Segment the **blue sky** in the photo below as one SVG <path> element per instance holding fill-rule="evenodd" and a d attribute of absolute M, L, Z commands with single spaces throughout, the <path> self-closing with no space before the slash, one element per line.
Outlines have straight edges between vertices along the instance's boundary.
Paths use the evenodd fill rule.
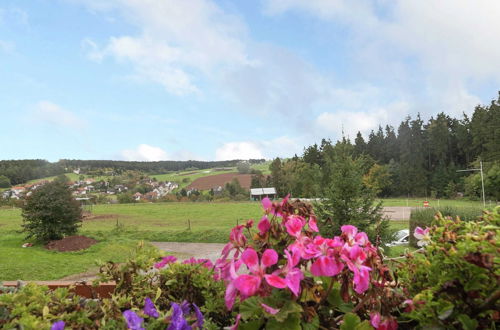
<path fill-rule="evenodd" d="M 366 135 L 380 124 L 397 126 L 405 116 L 419 113 L 426 119 L 442 110 L 454 116 L 472 112 L 475 105 L 490 103 L 500 89 L 500 2 L 496 0 L 444 0 L 437 2 L 414 0 L 263 0 L 259 1 L 233 0 L 33 0 L 27 1 L 1 0 L 0 5 L 0 107 L 2 127 L 0 131 L 0 159 L 42 158 L 54 161 L 62 158 L 144 160 L 208 160 L 286 157 L 302 151 L 303 147 L 325 138 L 338 139 L 343 132 L 352 138 L 359 129 Z"/>

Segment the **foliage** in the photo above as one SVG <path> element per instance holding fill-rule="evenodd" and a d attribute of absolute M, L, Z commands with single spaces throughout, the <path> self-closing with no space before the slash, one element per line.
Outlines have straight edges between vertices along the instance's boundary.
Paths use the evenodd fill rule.
<path fill-rule="evenodd" d="M 466 329 L 487 328 L 492 328 L 498 320 L 498 316 L 500 292 L 498 286 L 500 275 L 498 264 L 500 260 L 498 235 L 500 231 L 500 206 L 492 212 L 487 212 L 477 221 L 461 221 L 458 217 L 454 219 L 445 217 L 439 212 L 429 232 L 430 239 L 425 248 L 417 253 L 409 254 L 407 258 L 398 269 L 397 274 L 401 282 L 412 298 L 404 317 L 418 322 L 419 326 L 425 328 L 460 328 Z"/>
<path fill-rule="evenodd" d="M 22 215 L 24 219 L 23 227 L 23 231 L 27 233 L 27 238 L 34 237 L 42 241 L 46 241 L 60 239 L 66 235 L 71 235 L 77 232 L 81 222 L 82 212 L 79 204 L 72 196 L 71 192 L 66 184 L 60 180 L 55 180 L 36 189 L 27 199 L 22 211 Z"/>
<path fill-rule="evenodd" d="M 142 318 L 148 329 L 164 329 L 166 324 L 174 323 L 175 303 L 185 311 L 186 300 L 191 298 L 190 302 L 195 311 L 198 306 L 205 316 L 205 328 L 216 328 L 229 324 L 231 318 L 225 310 L 223 297 L 224 293 L 224 284 L 213 280 L 214 272 L 203 264 L 189 260 L 185 263 L 172 264 L 158 271 L 151 271 L 159 256 L 157 249 L 139 243 L 133 256 L 122 266 L 109 262 L 101 265 L 101 280 L 117 280 L 117 288 L 110 299 L 83 299 L 64 289 L 49 291 L 47 287 L 30 284 L 13 293 L 0 294 L 0 325 L 4 328 L 48 328 L 56 321 L 64 321 L 67 328 L 108 329 L 125 328 L 130 322 L 124 318 L 123 311 L 132 310 L 137 317 Z M 149 303 L 144 304 L 148 297 Z M 185 312 L 184 317 L 190 317 Z"/>
<path fill-rule="evenodd" d="M 379 196 L 381 192 L 389 187 L 392 183 L 391 179 L 391 175 L 389 171 L 388 166 L 376 164 L 374 164 L 370 169 L 367 174 L 363 176 L 363 182 L 366 187 L 373 191 L 376 196 Z"/>
<path fill-rule="evenodd" d="M 0 175 L 0 188 L 9 188 L 11 185 L 10 179 L 7 177 L 3 175 Z"/>
<path fill-rule="evenodd" d="M 250 173 L 251 170 L 250 163 L 246 161 L 242 161 L 238 163 L 237 166 L 238 173 L 242 174 L 246 174 Z"/>
<path fill-rule="evenodd" d="M 318 217 L 321 224 L 321 233 L 329 237 L 340 234 L 342 225 L 350 224 L 359 228 L 359 230 L 366 232 L 372 241 L 376 240 L 377 235 L 385 242 L 390 240 L 391 236 L 388 232 L 388 224 L 386 220 L 382 220 L 381 207 L 381 203 L 374 203 L 374 192 L 368 187 L 363 184 L 363 172 L 362 168 L 364 163 L 362 158 L 353 159 L 349 144 L 345 143 L 339 144 L 334 147 L 334 160 L 327 160 L 327 165 L 330 173 L 324 193 L 324 198 L 316 206 Z"/>
<path fill-rule="evenodd" d="M 483 209 L 479 206 L 475 207 L 460 207 L 447 206 L 443 207 L 423 208 L 412 209 L 410 216 L 409 225 L 410 232 L 414 232 L 415 228 L 420 227 L 427 227 L 431 225 L 435 218 L 435 216 L 438 212 L 444 216 L 455 217 L 460 217 L 464 221 L 470 221 L 475 219 L 482 214 Z M 416 248 L 416 239 L 410 234 L 410 245 Z"/>
<path fill-rule="evenodd" d="M 146 296 L 152 297 L 159 295 L 155 300 L 156 306 L 160 309 L 168 309 L 172 301 L 176 302 L 187 301 L 194 303 L 201 308 L 205 316 L 220 325 L 228 325 L 229 315 L 224 306 L 224 286 L 222 282 L 213 280 L 214 272 L 208 267 L 211 261 L 204 259 L 197 263 L 188 261 L 184 263 L 169 263 L 167 268 L 164 264 L 155 264 L 161 271 L 144 271 L 152 268 L 159 256 L 158 251 L 145 245 L 140 245 L 136 257 L 129 259 L 127 263 L 120 265 L 111 262 L 101 265 L 100 281 L 114 281 L 118 284 L 113 295 L 116 300 L 122 300 L 131 306 L 141 303 Z M 125 305 L 126 308 L 131 308 Z"/>

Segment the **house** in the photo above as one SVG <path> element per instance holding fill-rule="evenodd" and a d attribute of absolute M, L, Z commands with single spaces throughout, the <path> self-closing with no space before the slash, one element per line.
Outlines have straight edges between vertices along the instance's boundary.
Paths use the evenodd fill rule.
<path fill-rule="evenodd" d="M 149 192 L 143 195 L 144 199 L 151 200 L 159 199 L 158 198 L 158 193 L 154 191 L 150 191 L 152 192 Z"/>
<path fill-rule="evenodd" d="M 268 188 L 251 188 L 250 191 L 250 199 L 255 200 L 261 200 L 266 197 L 273 199 L 276 197 L 276 190 L 273 186 Z"/>
<path fill-rule="evenodd" d="M 137 192 L 133 195 L 134 200 L 137 201 L 141 200 L 142 197 L 143 199 L 143 195 L 141 193 Z"/>

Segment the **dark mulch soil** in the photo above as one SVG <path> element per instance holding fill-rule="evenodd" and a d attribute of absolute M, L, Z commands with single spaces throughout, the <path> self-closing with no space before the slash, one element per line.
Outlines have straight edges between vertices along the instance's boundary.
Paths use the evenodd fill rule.
<path fill-rule="evenodd" d="M 86 249 L 95 244 L 99 242 L 97 240 L 84 236 L 80 236 L 74 235 L 76 236 L 69 236 L 62 239 L 49 242 L 44 248 L 51 250 L 56 250 L 61 252 L 70 251 L 76 251 Z"/>

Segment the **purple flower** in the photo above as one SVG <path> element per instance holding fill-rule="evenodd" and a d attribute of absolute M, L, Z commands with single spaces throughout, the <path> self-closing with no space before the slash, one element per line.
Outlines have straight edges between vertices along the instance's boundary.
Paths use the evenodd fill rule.
<path fill-rule="evenodd" d="M 153 303 L 149 297 L 146 297 L 145 301 L 144 310 L 143 308 L 144 314 L 145 314 L 152 317 L 157 318 L 159 317 L 159 314 L 155 307 L 154 303 Z"/>
<path fill-rule="evenodd" d="M 52 323 L 51 330 L 64 330 L 65 326 L 65 322 L 61 320 L 62 321 L 58 321 L 53 324 Z"/>
<path fill-rule="evenodd" d="M 197 318 L 197 322 L 196 323 L 199 329 L 203 329 L 204 319 L 204 317 L 197 305 L 193 303 L 192 305 L 195 312 Z"/>
<path fill-rule="evenodd" d="M 181 304 L 180 307 L 183 315 L 187 315 L 188 314 L 191 312 L 190 303 L 188 301 L 184 300 Z"/>
<path fill-rule="evenodd" d="M 123 314 L 127 324 L 127 327 L 132 330 L 146 330 L 142 327 L 143 319 L 136 314 L 136 313 L 131 310 L 126 310 Z"/>
<path fill-rule="evenodd" d="M 183 316 L 183 312 L 182 307 L 175 303 L 171 303 L 172 308 L 173 310 L 171 318 L 171 322 L 167 330 L 190 330 L 192 329 L 184 318 Z"/>

